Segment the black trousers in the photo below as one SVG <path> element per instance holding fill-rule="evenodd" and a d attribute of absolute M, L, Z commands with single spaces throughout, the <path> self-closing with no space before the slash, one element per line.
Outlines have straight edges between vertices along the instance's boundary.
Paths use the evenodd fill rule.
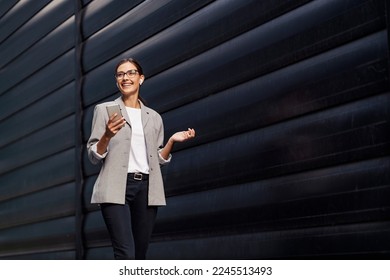
<path fill-rule="evenodd" d="M 114 252 L 115 259 L 145 259 L 148 247 L 155 222 L 157 214 L 157 206 L 148 206 L 148 180 L 144 180 L 140 181 L 136 180 L 129 175 L 127 179 L 126 196 L 126 205 L 106 203 L 101 204 L 101 211 L 110 236 Z"/>

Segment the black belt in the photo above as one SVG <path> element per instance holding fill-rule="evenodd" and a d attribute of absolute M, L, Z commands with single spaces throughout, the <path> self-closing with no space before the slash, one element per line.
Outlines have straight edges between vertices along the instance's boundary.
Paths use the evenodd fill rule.
<path fill-rule="evenodd" d="M 148 180 L 149 176 L 149 174 L 146 174 L 138 172 L 136 173 L 128 173 L 128 178 L 131 179 L 138 180 L 136 181 Z"/>

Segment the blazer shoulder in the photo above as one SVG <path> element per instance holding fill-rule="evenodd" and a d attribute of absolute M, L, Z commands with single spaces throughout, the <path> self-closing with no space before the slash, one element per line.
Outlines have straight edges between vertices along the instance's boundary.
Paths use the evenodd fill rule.
<path fill-rule="evenodd" d="M 142 103 L 143 108 L 145 111 L 153 116 L 156 116 L 161 118 L 161 116 L 158 112 L 151 108 L 143 104 Z"/>
<path fill-rule="evenodd" d="M 106 102 L 100 103 L 95 105 L 95 108 L 104 108 L 109 105 L 119 104 L 114 101 L 108 101 Z"/>

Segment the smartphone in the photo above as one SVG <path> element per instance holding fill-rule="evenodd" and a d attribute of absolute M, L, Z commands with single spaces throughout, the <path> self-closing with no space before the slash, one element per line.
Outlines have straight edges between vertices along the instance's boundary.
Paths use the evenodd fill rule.
<path fill-rule="evenodd" d="M 107 112 L 110 118 L 116 113 L 117 113 L 117 115 L 114 120 L 115 121 L 123 117 L 121 111 L 119 104 L 115 104 L 113 105 L 108 105 L 106 106 Z"/>

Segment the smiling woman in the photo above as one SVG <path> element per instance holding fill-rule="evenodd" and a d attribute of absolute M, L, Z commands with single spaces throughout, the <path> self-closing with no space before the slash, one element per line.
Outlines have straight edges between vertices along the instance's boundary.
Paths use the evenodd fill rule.
<path fill-rule="evenodd" d="M 139 95 L 140 87 L 145 78 L 142 68 L 136 60 L 129 58 L 120 61 L 116 67 L 115 76 L 121 96 L 112 102 L 107 102 L 96 106 L 93 119 L 91 135 L 87 144 L 89 158 L 93 164 L 104 163 L 94 186 L 91 203 L 100 204 L 103 217 L 110 235 L 116 259 L 145 259 L 148 246 L 157 214 L 157 207 L 166 204 L 163 182 L 160 166 L 169 163 L 171 159 L 171 153 L 174 143 L 187 141 L 195 136 L 195 130 L 191 129 L 174 133 L 169 139 L 165 146 L 163 146 L 164 130 L 161 116 L 155 111 L 144 105 Z M 117 118 L 118 113 L 107 115 L 106 106 L 117 104 L 121 108 L 122 117 Z"/>
<path fill-rule="evenodd" d="M 122 59 L 118 64 L 117 63 L 115 76 L 117 80 L 117 85 L 118 89 L 122 92 L 122 97 L 126 105 L 127 106 L 135 108 L 141 108 L 138 102 L 139 96 L 139 87 L 143 82 L 145 78 L 142 68 L 138 62 L 132 58 Z"/>

